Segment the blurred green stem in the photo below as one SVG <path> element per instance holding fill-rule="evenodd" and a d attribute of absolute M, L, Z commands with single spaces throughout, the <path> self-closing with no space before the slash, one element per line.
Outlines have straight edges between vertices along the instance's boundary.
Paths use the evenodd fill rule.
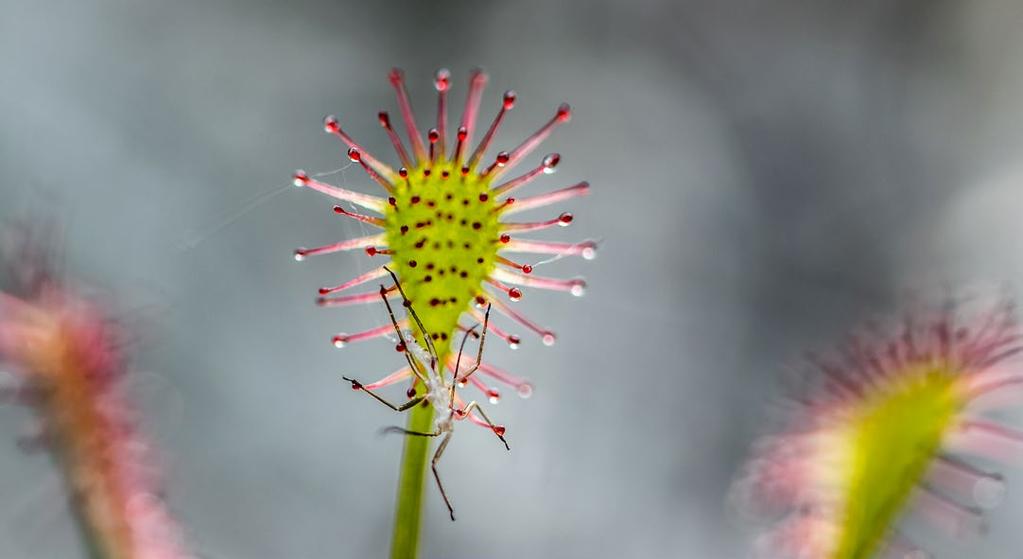
<path fill-rule="evenodd" d="M 108 559 L 101 541 L 101 535 L 95 530 L 95 526 L 91 522 L 87 511 L 88 503 L 88 496 L 79 492 L 72 481 L 73 472 L 71 471 L 64 453 L 59 448 L 54 447 L 51 455 L 55 463 L 61 468 L 63 475 L 63 481 L 70 498 L 71 512 L 81 543 L 85 550 L 85 556 L 89 559 Z"/>
<path fill-rule="evenodd" d="M 84 514 L 78 506 L 74 506 L 73 514 L 80 538 L 86 550 L 86 556 L 90 559 L 108 559 L 101 549 L 101 545 Z"/>
<path fill-rule="evenodd" d="M 427 458 L 432 439 L 428 437 L 406 436 L 405 440 L 399 479 L 395 521 L 392 540 L 391 559 L 413 559 L 417 557 L 426 472 Z M 434 410 L 432 405 L 419 405 L 410 411 L 406 428 L 411 431 L 428 432 L 433 430 L 433 422 Z"/>

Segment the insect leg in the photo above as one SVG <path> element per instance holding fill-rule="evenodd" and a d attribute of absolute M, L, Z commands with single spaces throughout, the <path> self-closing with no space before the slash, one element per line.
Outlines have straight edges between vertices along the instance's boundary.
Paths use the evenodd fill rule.
<path fill-rule="evenodd" d="M 424 341 L 431 356 L 431 369 L 436 370 L 437 361 L 439 360 L 439 356 L 430 334 L 427 330 L 412 306 L 412 303 L 408 299 L 395 273 L 385 266 L 383 267 L 391 276 L 402 297 L 404 305 L 418 326 L 423 336 Z"/>
<path fill-rule="evenodd" d="M 474 409 L 479 412 L 482 417 L 494 433 L 504 444 L 507 450 L 511 450 L 503 435 L 505 431 L 504 427 L 496 425 L 491 421 L 482 408 L 476 401 L 471 401 L 460 413 L 460 415 L 467 415 L 473 411 Z"/>
<path fill-rule="evenodd" d="M 425 395 L 415 397 L 404 403 L 397 406 L 389 402 L 371 390 L 365 388 L 359 381 L 345 377 L 341 377 L 346 381 L 351 382 L 353 389 L 364 391 L 378 401 L 397 412 L 403 412 L 413 407 L 423 401 L 426 397 Z"/>
<path fill-rule="evenodd" d="M 456 382 L 464 382 L 466 379 L 477 371 L 481 363 L 487 329 L 488 329 L 489 315 L 491 310 L 491 306 L 489 303 L 484 318 L 482 333 L 477 353 L 476 361 L 473 367 L 460 377 L 458 377 L 458 368 L 456 363 L 456 370 L 455 374 L 456 378 Z"/>
<path fill-rule="evenodd" d="M 407 347 L 409 347 L 399 326 L 387 297 L 388 290 L 382 285 L 380 285 L 380 295 L 386 307 L 392 324 L 402 346 L 407 349 L 403 353 L 413 372 L 419 380 L 425 384 L 426 380 L 422 367 L 418 360 L 413 357 Z M 402 296 L 404 297 L 403 291 Z"/>
<path fill-rule="evenodd" d="M 449 399 L 448 410 L 454 410 L 454 401 L 456 386 L 459 381 L 458 374 L 460 366 L 460 362 L 464 351 L 464 347 L 470 335 L 472 335 L 479 338 L 475 331 L 476 326 L 475 325 L 470 328 L 466 329 L 459 347 L 454 369 L 452 375 L 452 382 L 449 388 Z"/>
<path fill-rule="evenodd" d="M 452 436 L 452 432 L 449 431 L 439 445 L 433 457 L 431 465 L 434 476 L 442 497 L 449 511 L 451 520 L 454 521 L 455 519 L 453 508 L 442 484 L 437 469 L 437 465 Z"/>
<path fill-rule="evenodd" d="M 435 437 L 440 435 L 442 431 L 438 430 L 431 432 L 412 431 L 398 426 L 388 426 L 390 427 L 385 427 L 380 430 L 380 434 L 384 434 L 397 433 L 412 436 L 431 437 Z"/>

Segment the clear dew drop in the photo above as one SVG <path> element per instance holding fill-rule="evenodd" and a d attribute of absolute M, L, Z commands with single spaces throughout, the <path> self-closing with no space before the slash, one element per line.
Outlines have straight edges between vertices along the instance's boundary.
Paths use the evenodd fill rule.
<path fill-rule="evenodd" d="M 531 397 L 533 393 L 533 385 L 528 382 L 523 382 L 516 387 L 517 392 L 520 397 L 524 399 L 527 399 Z"/>
<path fill-rule="evenodd" d="M 347 335 L 343 334 L 337 334 L 332 339 L 332 345 L 336 348 L 340 349 L 346 346 L 348 341 Z"/>
<path fill-rule="evenodd" d="M 509 348 L 514 350 L 519 348 L 521 340 L 518 336 L 510 335 L 507 340 Z"/>
<path fill-rule="evenodd" d="M 293 257 L 295 261 L 300 262 L 306 259 L 305 249 L 300 248 L 293 251 Z"/>
<path fill-rule="evenodd" d="M 553 346 L 556 340 L 556 338 L 553 332 L 545 332 L 542 336 L 542 343 L 546 346 Z"/>
<path fill-rule="evenodd" d="M 491 392 L 488 396 L 488 401 L 492 404 L 497 405 L 500 401 L 500 395 L 496 392 Z"/>
<path fill-rule="evenodd" d="M 560 160 L 560 155 L 556 153 L 552 153 L 544 157 L 542 164 L 543 173 L 548 175 L 553 174 L 556 172 L 558 164 Z"/>
<path fill-rule="evenodd" d="M 582 257 L 586 260 L 592 260 L 596 258 L 596 247 L 593 245 L 588 245 L 583 248 L 581 253 Z"/>
<path fill-rule="evenodd" d="M 573 296 L 580 297 L 585 294 L 586 286 L 585 282 L 581 280 L 577 280 L 572 284 L 570 288 L 570 292 Z"/>

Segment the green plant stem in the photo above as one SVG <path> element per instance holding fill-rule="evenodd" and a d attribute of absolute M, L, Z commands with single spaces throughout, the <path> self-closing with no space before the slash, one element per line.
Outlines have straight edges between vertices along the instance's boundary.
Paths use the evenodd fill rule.
<path fill-rule="evenodd" d="M 391 559 L 413 559 L 417 557 L 421 522 L 422 505 L 426 475 L 427 458 L 432 439 L 428 437 L 408 436 L 405 439 L 398 485 L 398 491 L 391 551 Z M 407 424 L 408 431 L 429 432 L 433 430 L 434 409 L 432 405 L 414 407 L 409 413 Z"/>
<path fill-rule="evenodd" d="M 86 556 L 90 559 L 108 559 L 107 555 L 103 552 L 98 536 L 94 531 L 85 514 L 79 506 L 75 506 L 73 514 L 81 541 L 86 551 Z"/>
<path fill-rule="evenodd" d="M 51 452 L 51 457 L 56 465 L 61 469 L 63 476 L 63 482 L 70 497 L 71 512 L 80 540 L 85 551 L 85 556 L 91 559 L 108 559 L 101 541 L 101 536 L 95 531 L 94 526 L 91 522 L 87 510 L 88 504 L 86 495 L 79 493 L 72 481 L 73 473 L 69 465 L 66 461 L 70 459 L 59 447 L 52 447 Z"/>

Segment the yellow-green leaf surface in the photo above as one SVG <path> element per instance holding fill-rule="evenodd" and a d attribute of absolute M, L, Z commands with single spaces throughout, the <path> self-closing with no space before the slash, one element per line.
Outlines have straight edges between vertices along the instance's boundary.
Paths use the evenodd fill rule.
<path fill-rule="evenodd" d="M 851 415 L 846 434 L 848 471 L 844 472 L 845 488 L 844 511 L 839 519 L 840 538 L 832 559 L 865 559 L 873 556 L 903 509 L 914 488 L 924 475 L 956 413 L 964 403 L 956 388 L 956 372 L 945 368 L 923 368 L 911 374 L 901 375 L 897 381 L 866 395 L 863 401 L 850 410 Z"/>

